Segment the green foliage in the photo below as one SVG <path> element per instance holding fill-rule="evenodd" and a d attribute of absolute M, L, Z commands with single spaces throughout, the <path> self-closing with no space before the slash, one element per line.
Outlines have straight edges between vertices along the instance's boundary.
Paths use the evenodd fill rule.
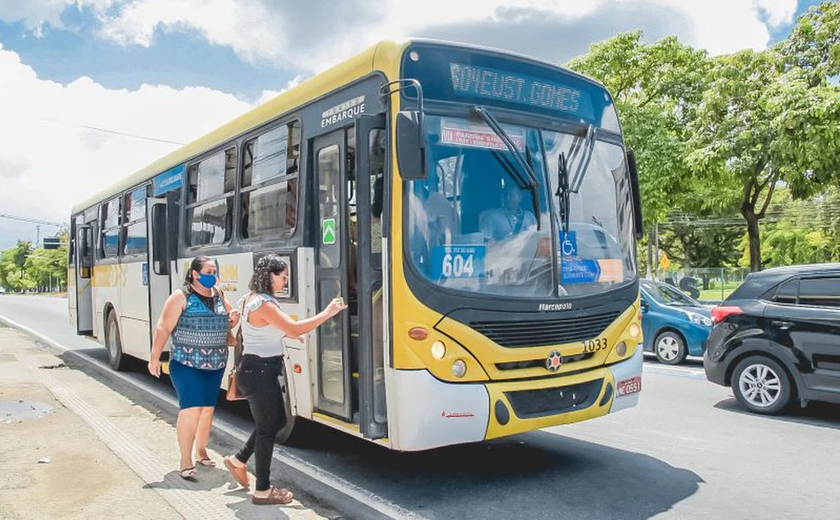
<path fill-rule="evenodd" d="M 703 227 L 695 227 L 688 222 L 684 225 L 675 224 L 661 232 L 659 241 L 660 249 L 666 252 L 671 260 L 679 264 L 684 268 L 704 268 L 737 266 L 742 253 L 739 247 L 743 234 L 743 228 L 725 226 L 713 228 Z"/>
<path fill-rule="evenodd" d="M 795 72 L 805 79 L 811 87 L 826 84 L 829 78 L 840 74 L 840 3 L 836 0 L 828 0 L 819 5 L 811 7 L 807 13 L 799 19 L 791 35 L 778 46 L 779 52 L 784 56 L 787 69 Z"/>
<path fill-rule="evenodd" d="M 33 290 L 41 288 L 45 289 L 51 286 L 66 286 L 67 270 L 67 249 L 65 237 L 63 246 L 55 250 L 33 249 L 29 241 L 19 241 L 15 247 L 3 251 L 0 255 L 0 284 L 7 290 L 19 292 Z"/>
<path fill-rule="evenodd" d="M 836 125 L 840 114 L 840 90 L 828 84 L 812 88 L 797 73 L 784 71 L 785 58 L 773 49 L 761 52 L 745 51 L 715 59 L 710 81 L 694 121 L 690 125 L 692 150 L 688 160 L 711 190 L 708 201 L 714 198 L 722 201 L 737 194 L 739 210 L 747 223 L 749 236 L 748 247 L 751 270 L 761 269 L 760 239 L 758 223 L 765 215 L 780 180 L 789 185 L 795 198 L 808 197 L 840 177 L 840 134 Z"/>
<path fill-rule="evenodd" d="M 705 78 L 711 62 L 704 51 L 699 51 L 681 43 L 673 36 L 651 44 L 643 43 L 640 30 L 621 34 L 592 46 L 588 54 L 572 59 L 566 66 L 595 78 L 604 83 L 614 97 L 621 119 L 626 144 L 636 150 L 646 225 L 663 221 L 669 212 L 682 197 L 691 196 L 692 174 L 686 163 L 688 153 L 686 129 L 687 123 L 692 119 L 705 87 Z"/>

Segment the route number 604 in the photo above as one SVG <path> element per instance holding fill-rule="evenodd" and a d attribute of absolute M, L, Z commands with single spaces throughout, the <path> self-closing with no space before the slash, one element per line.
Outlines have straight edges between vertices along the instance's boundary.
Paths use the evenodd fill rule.
<path fill-rule="evenodd" d="M 474 258 L 472 254 L 469 254 L 465 256 L 460 254 L 445 254 L 442 261 L 442 272 L 443 276 L 448 278 L 451 277 L 457 278 L 462 277 L 472 277 L 474 273 Z"/>

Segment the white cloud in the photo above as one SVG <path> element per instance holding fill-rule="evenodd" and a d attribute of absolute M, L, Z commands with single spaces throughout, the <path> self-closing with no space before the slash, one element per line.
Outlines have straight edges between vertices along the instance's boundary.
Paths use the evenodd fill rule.
<path fill-rule="evenodd" d="M 496 34 L 484 34 L 475 40 L 504 41 L 506 28 L 527 29 L 528 22 L 545 26 L 546 19 L 557 27 L 557 38 L 562 40 L 562 29 L 574 28 L 576 24 L 608 19 L 612 31 L 629 30 L 645 24 L 644 16 L 666 9 L 674 33 L 687 43 L 707 49 L 713 54 L 733 52 L 745 48 L 762 49 L 771 40 L 768 27 L 777 28 L 791 23 L 799 0 L 540 0 L 427 0 L 421 4 L 399 0 L 306 0 L 86 0 L 4 0 L 0 7 L 0 19 L 24 19 L 29 27 L 40 27 L 45 23 L 60 24 L 60 12 L 69 5 L 88 7 L 102 21 L 97 36 L 125 45 L 153 46 L 156 31 L 195 31 L 211 44 L 231 47 L 242 59 L 254 62 L 270 62 L 277 66 L 317 72 L 381 39 L 413 34 L 434 34 L 456 41 L 464 40 L 462 33 L 445 31 L 446 27 L 481 26 Z M 524 52 L 545 58 L 545 48 L 555 45 L 556 41 L 544 41 Z M 622 23 L 611 14 L 618 12 L 633 14 Z"/>
<path fill-rule="evenodd" d="M 62 13 L 69 7 L 73 6 L 77 8 L 89 7 L 98 12 L 103 12 L 118 0 L 3 0 L 0 4 L 0 19 L 12 22 L 22 22 L 26 28 L 38 37 L 43 36 L 43 28 L 47 25 L 57 28 L 63 28 L 61 17 Z"/>
<path fill-rule="evenodd" d="M 756 7 L 767 15 L 767 21 L 773 27 L 780 27 L 792 23 L 795 14 L 798 6 L 798 0 L 755 0 Z"/>
<path fill-rule="evenodd" d="M 165 86 L 144 85 L 133 91 L 108 89 L 84 76 L 66 85 L 38 78 L 34 70 L 22 62 L 16 53 L 4 49 L 0 43 L 0 112 L 3 123 L 0 127 L 0 206 L 0 212 L 55 221 L 67 220 L 71 205 L 175 149 L 173 145 L 82 128 L 81 125 L 186 143 L 249 109 L 250 105 L 228 94 L 202 87 L 175 89 Z M 18 237 L 5 230 L 0 237 L 0 250 Z"/>
<path fill-rule="evenodd" d="M 295 87 L 304 81 L 307 78 L 303 75 L 297 75 L 292 79 L 288 81 L 286 86 L 281 90 L 264 90 L 261 94 L 257 100 L 256 104 L 258 105 L 266 102 L 280 94 Z"/>

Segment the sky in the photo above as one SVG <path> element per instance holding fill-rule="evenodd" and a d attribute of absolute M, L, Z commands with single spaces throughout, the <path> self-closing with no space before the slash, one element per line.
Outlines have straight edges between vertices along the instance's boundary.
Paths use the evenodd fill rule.
<path fill-rule="evenodd" d="M 819 0 L 425 0 L 421 2 L 383 0 L 0 0 L 0 213 L 58 222 L 67 222 L 71 206 L 95 192 L 237 116 L 265 100 L 382 39 L 405 36 L 421 36 L 489 46 L 514 51 L 557 63 L 586 52 L 591 44 L 624 31 L 642 29 L 648 42 L 670 35 L 718 56 L 747 48 L 762 49 L 789 35 L 796 18 Z M 0 218 L 0 250 L 10 247 L 19 239 L 35 241 L 36 226 Z M 54 234 L 56 227 L 41 226 L 41 237 Z"/>

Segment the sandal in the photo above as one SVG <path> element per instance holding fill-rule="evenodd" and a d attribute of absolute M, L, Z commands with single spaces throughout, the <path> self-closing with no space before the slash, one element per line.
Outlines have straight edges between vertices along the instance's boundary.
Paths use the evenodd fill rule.
<path fill-rule="evenodd" d="M 215 468 L 217 465 L 215 461 L 208 457 L 205 457 L 195 461 L 202 466 L 207 467 Z"/>
<path fill-rule="evenodd" d="M 247 489 L 249 486 L 249 482 L 248 478 L 247 469 L 245 466 L 237 466 L 233 464 L 230 457 L 224 457 L 223 461 L 226 467 L 233 478 L 238 483 L 243 487 Z"/>
<path fill-rule="evenodd" d="M 285 505 L 291 503 L 293 499 L 293 495 L 289 490 L 284 488 L 280 489 L 272 487 L 267 497 L 263 498 L 252 496 L 252 503 L 255 505 Z"/>
<path fill-rule="evenodd" d="M 180 470 L 180 475 L 182 479 L 187 480 L 194 481 L 197 473 L 195 467 L 191 467 Z"/>

